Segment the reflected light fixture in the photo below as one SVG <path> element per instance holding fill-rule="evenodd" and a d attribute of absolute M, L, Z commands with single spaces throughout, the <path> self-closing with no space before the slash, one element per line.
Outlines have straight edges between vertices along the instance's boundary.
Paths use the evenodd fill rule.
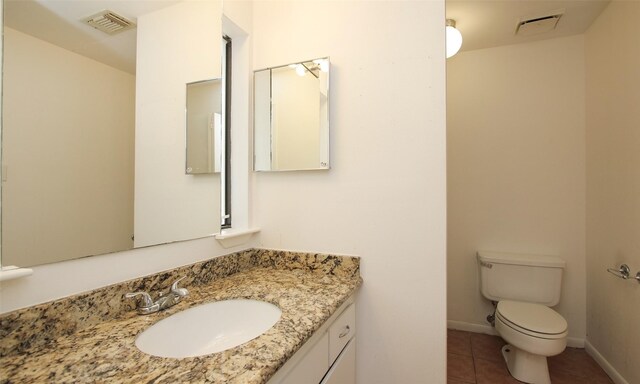
<path fill-rule="evenodd" d="M 449 58 L 453 56 L 460 50 L 462 43 L 462 36 L 459 30 L 455 28 L 456 22 L 452 19 L 446 19 L 446 27 L 445 31 L 446 37 L 446 58 Z"/>

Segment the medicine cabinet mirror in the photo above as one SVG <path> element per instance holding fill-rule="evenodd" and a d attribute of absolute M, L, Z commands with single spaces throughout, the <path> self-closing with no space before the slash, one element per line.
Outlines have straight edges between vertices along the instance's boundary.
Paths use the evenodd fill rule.
<path fill-rule="evenodd" d="M 221 173 L 222 160 L 223 130 L 222 97 L 222 79 L 216 79 L 187 84 L 186 130 L 186 174 L 196 174 Z"/>
<path fill-rule="evenodd" d="M 254 171 L 264 171 L 323 170 L 329 168 L 329 84 L 330 64 L 329 57 L 312 60 L 254 71 Z"/>

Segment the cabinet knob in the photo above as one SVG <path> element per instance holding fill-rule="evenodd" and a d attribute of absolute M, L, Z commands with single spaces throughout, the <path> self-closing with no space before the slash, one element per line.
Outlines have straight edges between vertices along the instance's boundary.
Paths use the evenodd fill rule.
<path fill-rule="evenodd" d="M 350 330 L 350 329 L 349 325 L 347 325 L 344 330 L 340 333 L 338 337 L 341 338 L 342 338 L 349 334 Z"/>

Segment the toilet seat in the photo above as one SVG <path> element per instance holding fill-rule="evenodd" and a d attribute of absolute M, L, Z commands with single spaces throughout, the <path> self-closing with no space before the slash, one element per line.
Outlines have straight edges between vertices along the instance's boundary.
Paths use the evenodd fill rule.
<path fill-rule="evenodd" d="M 506 325 L 521 333 L 537 338 L 548 339 L 561 339 L 566 337 L 568 333 L 568 326 L 566 321 L 562 316 L 552 309 L 546 306 L 539 304 L 505 300 L 498 303 L 496 311 L 496 316 Z"/>

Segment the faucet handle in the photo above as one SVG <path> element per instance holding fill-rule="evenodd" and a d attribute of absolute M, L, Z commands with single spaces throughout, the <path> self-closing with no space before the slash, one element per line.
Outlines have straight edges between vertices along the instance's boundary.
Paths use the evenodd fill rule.
<path fill-rule="evenodd" d="M 187 296 L 189 292 L 186 288 L 178 288 L 178 283 L 185 278 L 185 275 L 174 282 L 171 287 L 171 292 L 178 296 L 182 297 Z"/>
<path fill-rule="evenodd" d="M 142 307 L 150 307 L 154 305 L 153 301 L 151 297 L 148 293 L 140 291 L 140 292 L 127 293 L 125 294 L 125 298 L 133 298 L 137 296 L 142 296 L 144 302 L 144 306 Z"/>

